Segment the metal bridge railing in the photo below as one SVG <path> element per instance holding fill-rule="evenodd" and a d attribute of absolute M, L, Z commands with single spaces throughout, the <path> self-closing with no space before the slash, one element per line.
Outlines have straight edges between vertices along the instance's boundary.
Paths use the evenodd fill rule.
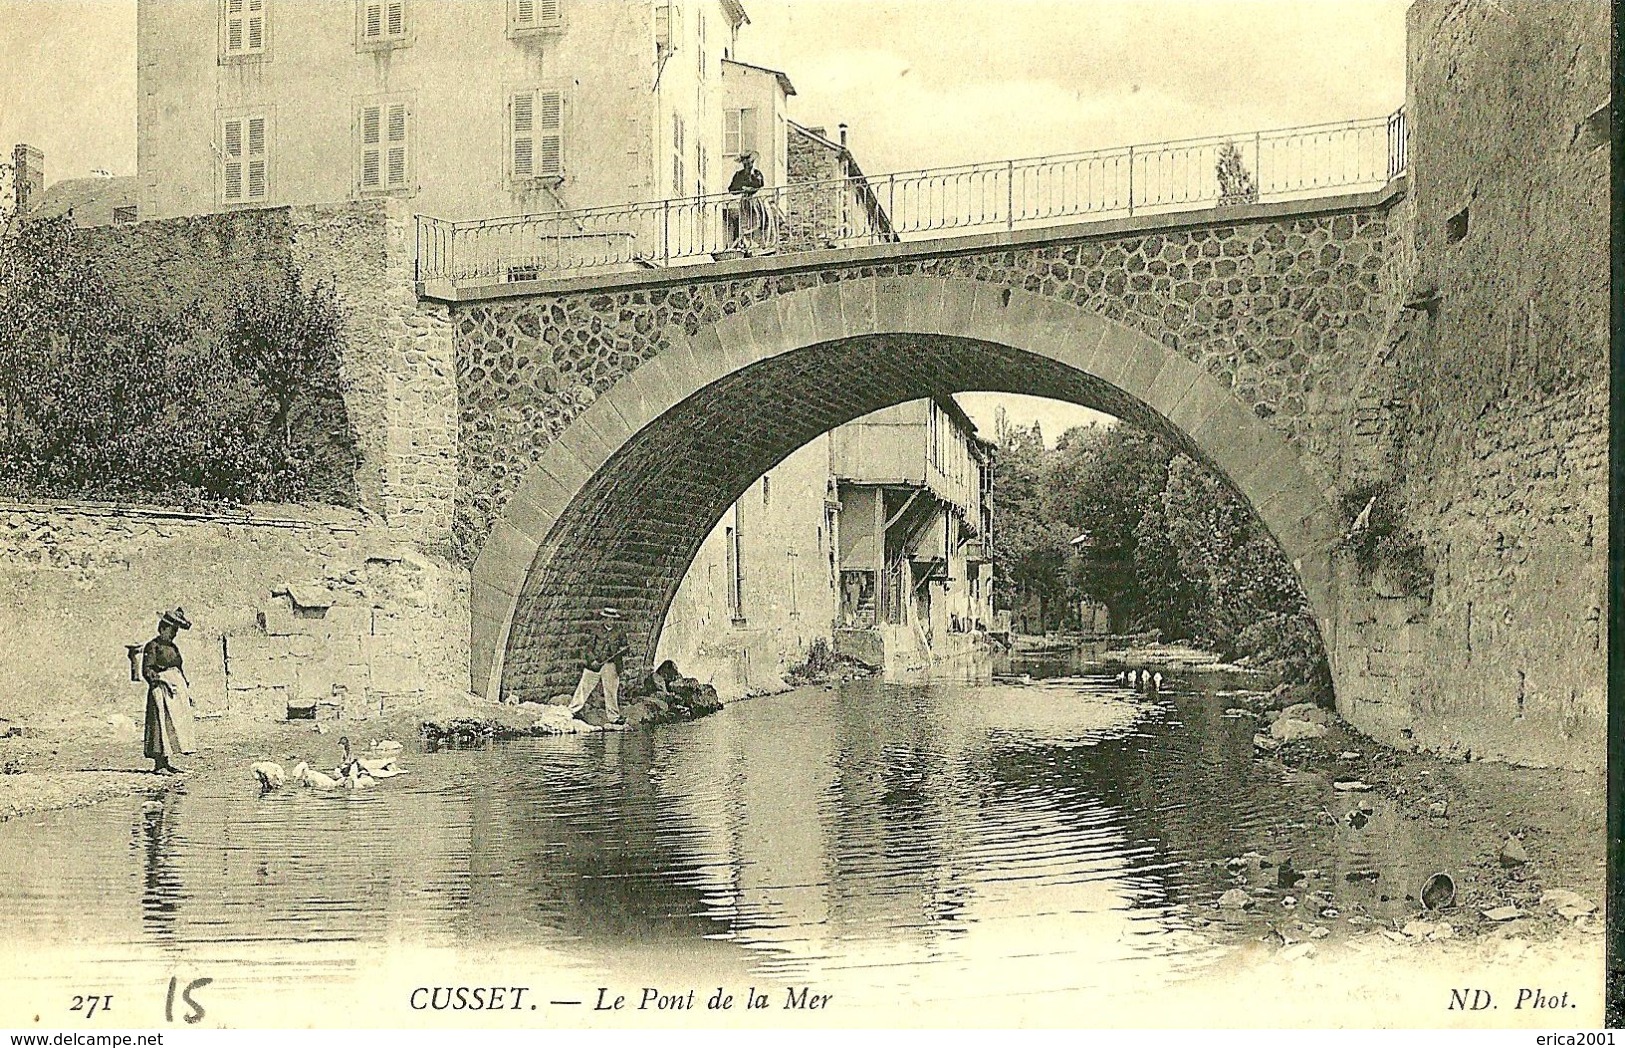
<path fill-rule="evenodd" d="M 785 254 L 823 248 L 864 246 L 903 239 L 1033 228 L 1090 217 L 1185 212 L 1223 204 L 1288 201 L 1380 187 L 1406 171 L 1408 135 L 1404 108 L 1386 117 L 1065 154 L 899 172 L 880 176 L 792 184 L 758 191 L 759 209 L 728 193 L 456 223 L 420 215 L 417 220 L 417 279 L 473 283 L 523 281 L 588 269 L 680 266 L 749 254 Z"/>

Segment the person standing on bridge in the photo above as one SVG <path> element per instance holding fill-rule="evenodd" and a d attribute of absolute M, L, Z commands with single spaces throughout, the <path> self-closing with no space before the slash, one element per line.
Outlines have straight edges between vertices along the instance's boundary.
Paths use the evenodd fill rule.
<path fill-rule="evenodd" d="M 631 649 L 620 623 L 620 615 L 617 609 L 606 606 L 601 613 L 600 622 L 591 630 L 583 645 L 582 674 L 569 706 L 572 715 L 580 714 L 597 686 L 602 685 L 605 701 L 606 716 L 611 723 L 621 723 L 618 700 L 621 659 Z"/>
<path fill-rule="evenodd" d="M 734 226 L 732 248 L 747 251 L 755 245 L 767 228 L 768 214 L 764 203 L 756 194 L 766 185 L 763 173 L 755 167 L 755 155 L 745 151 L 739 158 L 740 167 L 733 175 L 728 191 L 736 197 L 732 225 Z"/>

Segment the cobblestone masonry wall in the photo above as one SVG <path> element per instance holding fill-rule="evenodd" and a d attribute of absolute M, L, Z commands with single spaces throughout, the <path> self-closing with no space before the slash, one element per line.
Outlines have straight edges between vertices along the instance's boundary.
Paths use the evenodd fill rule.
<path fill-rule="evenodd" d="M 948 278 L 1055 299 L 1116 321 L 1200 368 L 1290 445 L 1320 491 L 1336 489 L 1359 380 L 1395 313 L 1388 198 L 1338 212 L 1275 220 L 1237 218 L 1140 233 L 745 278 L 701 280 L 678 286 L 571 293 L 469 305 L 457 314 L 461 399 L 460 492 L 455 534 L 459 555 L 472 558 L 530 464 L 588 405 L 649 359 L 752 304 L 812 288 L 913 276 Z M 570 624 L 593 602 L 611 600 L 632 612 L 633 628 L 654 635 L 675 586 L 709 524 L 764 468 L 815 435 L 869 410 L 918 396 L 996 388 L 1074 400 L 1156 427 L 1211 461 L 1210 452 L 1112 384 L 985 341 L 877 336 L 824 344 L 761 364 L 692 398 L 615 464 L 634 486 L 596 480 L 583 492 L 580 519 L 548 539 L 571 554 L 527 584 L 509 643 L 508 686 L 551 691 L 567 677 Z"/>
<path fill-rule="evenodd" d="M 467 623 L 467 574 L 423 556 L 361 513 L 262 506 L 251 513 L 212 515 L 59 502 L 51 505 L 0 504 L 0 621 L 18 656 L 8 662 L 6 700 L 0 714 L 23 723 L 81 713 L 124 713 L 140 722 L 145 696 L 132 680 L 124 645 L 145 643 L 154 633 L 158 610 L 183 605 L 195 626 L 180 637 L 199 710 L 281 719 L 290 700 L 318 704 L 322 716 L 362 717 L 424 693 L 467 688 L 466 648 L 447 640 L 460 637 Z"/>
<path fill-rule="evenodd" d="M 690 335 L 754 302 L 790 291 L 851 279 L 912 273 L 965 278 L 1055 297 L 1125 323 L 1198 363 L 1304 451 L 1328 485 L 1339 471 L 1342 422 L 1355 380 L 1392 311 L 1382 280 L 1389 227 L 1385 207 L 1283 222 L 1214 223 L 1160 233 L 919 260 L 648 289 L 578 293 L 465 306 L 456 315 L 461 416 L 459 497 L 454 532 L 458 554 L 470 561 L 531 460 L 598 396 L 667 346 L 671 334 Z M 942 392 L 967 388 L 958 374 L 942 373 L 933 382 Z"/>

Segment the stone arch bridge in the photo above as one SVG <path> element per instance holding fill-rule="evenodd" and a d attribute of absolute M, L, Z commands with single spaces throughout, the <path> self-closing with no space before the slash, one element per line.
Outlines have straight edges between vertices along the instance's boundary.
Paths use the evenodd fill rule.
<path fill-rule="evenodd" d="M 456 357 L 458 480 L 452 545 L 471 566 L 471 684 L 476 693 L 538 699 L 573 684 L 575 641 L 605 603 L 624 609 L 636 665 L 651 657 L 668 606 L 689 564 L 712 525 L 755 479 L 812 437 L 872 410 L 924 396 L 983 390 L 1033 394 L 1082 404 L 1152 428 L 1224 475 L 1273 534 L 1297 569 L 1330 655 L 1339 704 L 1353 720 L 1381 721 L 1392 690 L 1366 687 L 1370 616 L 1350 613 L 1365 592 L 1334 552 L 1346 526 L 1337 498 L 1358 467 L 1364 378 L 1402 312 L 1404 182 L 1376 193 L 972 237 L 470 288 L 419 286 L 419 296 L 448 304 Z"/>

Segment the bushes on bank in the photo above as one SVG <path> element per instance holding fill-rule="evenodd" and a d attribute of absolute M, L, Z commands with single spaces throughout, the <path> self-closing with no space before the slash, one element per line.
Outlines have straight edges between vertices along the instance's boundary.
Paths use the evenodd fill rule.
<path fill-rule="evenodd" d="M 1279 669 L 1285 679 L 1318 688 L 1330 685 L 1322 644 L 1296 575 L 1274 540 L 1221 478 L 1150 433 L 1122 423 L 1114 427 L 1081 427 L 1064 434 L 1054 450 L 1043 450 L 1033 434 L 1017 428 L 1004 433 L 993 495 L 996 512 L 1016 526 L 994 527 L 998 554 L 1016 564 L 1033 563 L 1036 554 L 1022 543 L 1043 542 L 1051 559 L 1064 558 L 1066 566 L 1048 584 L 1055 592 L 1040 610 L 1043 628 L 1067 628 L 1067 615 L 1084 599 L 1106 605 L 1115 632 L 1153 631 L 1165 637 L 1186 639 L 1230 658 L 1248 657 Z M 1006 445 L 1025 466 L 1014 489 L 1002 484 Z M 1076 549 L 1065 549 L 1073 536 L 1084 539 Z"/>
<path fill-rule="evenodd" d="M 353 502 L 354 442 L 339 390 L 340 329 L 332 286 L 301 290 L 297 274 L 288 274 L 285 285 L 244 288 L 226 310 L 224 324 L 195 314 L 174 317 L 132 307 L 112 289 L 95 257 L 65 219 L 23 223 L 12 236 L 0 238 L 0 457 L 0 496 L 11 498 L 79 498 L 180 504 L 267 501 Z"/>

